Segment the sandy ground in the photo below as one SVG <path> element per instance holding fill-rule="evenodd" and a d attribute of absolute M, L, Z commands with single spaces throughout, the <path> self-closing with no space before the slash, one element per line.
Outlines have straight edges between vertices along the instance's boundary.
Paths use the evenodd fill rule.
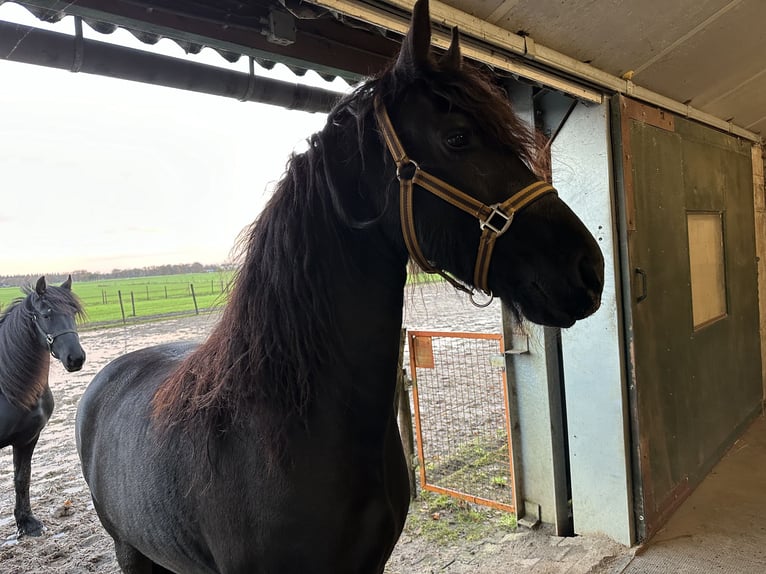
<path fill-rule="evenodd" d="M 199 341 L 204 338 L 216 319 L 214 315 L 192 317 L 81 332 L 81 341 L 88 355 L 85 367 L 78 373 L 67 373 L 59 363 L 52 365 L 50 382 L 57 403 L 52 418 L 42 434 L 33 458 L 31 496 L 33 511 L 45 524 L 46 531 L 42 537 L 16 540 L 14 535 L 12 465 L 11 448 L 5 449 L 0 454 L 0 570 L 3 574 L 86 573 L 119 574 L 111 540 L 102 528 L 92 506 L 86 484 L 82 478 L 74 441 L 74 420 L 79 397 L 92 378 L 107 362 L 128 351 L 171 340 Z M 479 540 L 459 539 L 440 543 L 418 536 L 418 530 L 411 528 L 405 531 L 386 571 L 391 573 L 424 574 L 432 572 L 467 572 L 486 573 L 524 571 L 540 562 L 540 558 L 528 557 L 561 544 L 568 547 L 563 553 L 560 547 L 556 554 L 573 556 L 574 549 L 584 556 L 591 548 L 547 536 L 546 532 L 528 532 L 491 529 Z M 473 307 L 465 297 L 442 286 L 409 292 L 405 311 L 405 325 L 411 328 L 500 332 L 500 308 L 497 302 L 482 311 Z M 606 541 L 597 550 L 591 561 L 595 564 L 619 550 Z M 516 569 L 508 567 L 514 562 L 513 556 L 523 560 Z M 564 570 L 538 570 L 556 573 Z"/>

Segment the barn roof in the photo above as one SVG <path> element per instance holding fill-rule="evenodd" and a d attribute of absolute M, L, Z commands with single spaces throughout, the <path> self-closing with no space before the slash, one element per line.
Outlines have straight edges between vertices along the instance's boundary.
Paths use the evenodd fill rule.
<path fill-rule="evenodd" d="M 624 93 L 756 140 L 766 127 L 766 29 L 766 4 L 760 0 L 567 0 L 432 0 L 431 9 L 436 25 L 434 38 L 437 45 L 446 43 L 450 25 L 458 24 L 467 40 L 467 54 L 499 72 L 553 87 L 581 98 L 596 100 L 603 91 Z M 327 80 L 339 76 L 351 81 L 375 72 L 396 52 L 413 0 L 81 0 L 12 0 L 30 9 L 40 20 L 55 21 L 67 15 L 80 16 L 92 29 L 106 34 L 123 27 L 148 45 L 168 37 L 192 54 L 210 46 L 231 62 L 248 55 L 266 69 L 282 62 L 299 76 L 311 68 Z"/>

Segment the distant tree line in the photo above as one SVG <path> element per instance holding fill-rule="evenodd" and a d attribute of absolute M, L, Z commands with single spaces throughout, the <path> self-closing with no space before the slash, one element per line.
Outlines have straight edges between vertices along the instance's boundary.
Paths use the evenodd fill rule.
<path fill-rule="evenodd" d="M 85 270 L 73 270 L 71 274 L 75 282 L 97 281 L 106 279 L 131 278 L 153 276 L 174 275 L 188 273 L 197 273 L 227 271 L 234 268 L 234 264 L 203 265 L 198 262 L 188 264 L 169 264 L 139 268 L 123 269 L 114 269 L 109 273 L 92 272 Z M 32 275 L 0 275 L 0 287 L 14 286 L 33 285 L 41 274 Z M 63 282 L 70 273 L 45 273 L 46 280 L 51 283 Z"/>

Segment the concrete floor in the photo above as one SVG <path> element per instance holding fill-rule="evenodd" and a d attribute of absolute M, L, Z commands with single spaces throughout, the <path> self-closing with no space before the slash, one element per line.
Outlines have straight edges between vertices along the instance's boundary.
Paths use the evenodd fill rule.
<path fill-rule="evenodd" d="M 411 545 L 406 538 L 400 541 L 400 557 L 385 570 L 393 574 L 432 574 L 438 572 L 461 574 L 704 574 L 766 574 L 766 417 L 759 416 L 699 486 L 679 508 L 664 527 L 645 545 L 629 549 L 605 538 L 582 536 L 571 538 L 555 537 L 543 529 L 536 531 L 521 530 L 497 539 L 488 539 L 465 545 L 457 544 L 448 549 L 407 548 Z"/>
<path fill-rule="evenodd" d="M 700 574 L 766 574 L 766 418 L 761 414 L 692 494 L 674 514 L 666 525 L 645 545 L 637 548 L 614 562 L 606 572 L 610 574 Z"/>

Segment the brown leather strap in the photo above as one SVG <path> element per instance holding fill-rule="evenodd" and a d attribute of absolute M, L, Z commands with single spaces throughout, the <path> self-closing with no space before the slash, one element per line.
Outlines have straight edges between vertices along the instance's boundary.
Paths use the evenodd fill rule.
<path fill-rule="evenodd" d="M 389 117 L 379 97 L 376 96 L 374 102 L 376 120 L 397 168 L 397 177 L 400 182 L 400 217 L 404 241 L 411 258 L 426 272 L 439 274 L 457 288 L 468 293 L 473 293 L 456 279 L 431 264 L 423 254 L 418 242 L 415 227 L 413 205 L 413 183 L 421 187 L 478 219 L 482 230 L 473 279 L 474 286 L 491 295 L 487 281 L 491 257 L 496 239 L 508 229 L 516 212 L 548 193 L 557 193 L 548 182 L 538 181 L 515 193 L 508 199 L 502 203 L 489 206 L 425 171 L 420 169 L 419 165 L 408 157 L 396 133 Z"/>
<path fill-rule="evenodd" d="M 488 275 L 491 258 L 496 239 L 508 229 L 514 217 L 516 212 L 548 193 L 556 193 L 555 189 L 547 182 L 539 181 L 524 188 L 499 205 L 492 206 L 492 213 L 489 218 L 480 221 L 482 231 L 474 274 L 474 285 L 483 291 L 489 294 L 488 281 Z M 502 222 L 502 226 L 497 225 Z M 494 221 L 498 218 L 499 222 Z"/>
<path fill-rule="evenodd" d="M 424 271 L 431 272 L 437 271 L 426 259 L 421 250 L 416 235 L 414 221 L 413 198 L 413 187 L 412 180 L 406 179 L 400 181 L 400 217 L 404 239 L 409 253 L 412 258 Z"/>

